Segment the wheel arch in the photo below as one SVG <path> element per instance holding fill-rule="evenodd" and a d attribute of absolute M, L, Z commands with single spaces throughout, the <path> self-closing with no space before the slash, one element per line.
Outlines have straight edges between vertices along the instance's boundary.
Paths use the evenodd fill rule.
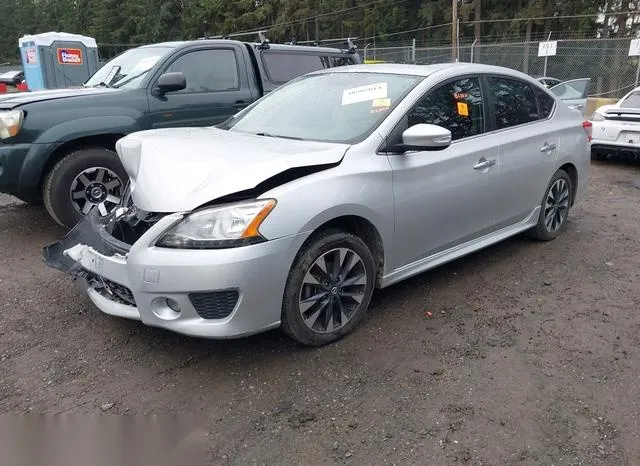
<path fill-rule="evenodd" d="M 565 171 L 568 175 L 571 180 L 572 189 L 571 198 L 571 204 L 573 207 L 577 191 L 578 183 L 578 171 L 575 165 L 571 163 L 565 163 L 558 169 Z"/>
<path fill-rule="evenodd" d="M 102 148 L 115 151 L 116 142 L 126 135 L 123 133 L 107 133 L 105 134 L 99 134 L 81 137 L 64 142 L 51 153 L 47 159 L 41 172 L 38 189 L 42 190 L 44 182 L 48 174 L 58 162 L 68 154 L 72 152 L 88 148 Z"/>
<path fill-rule="evenodd" d="M 376 286 L 379 286 L 381 278 L 384 272 L 385 260 L 385 251 L 383 239 L 378 229 L 372 222 L 363 216 L 351 214 L 341 215 L 325 221 L 316 227 L 309 236 L 301 248 L 313 240 L 320 234 L 325 231 L 333 229 L 340 230 L 346 233 L 352 234 L 360 238 L 369 247 L 374 258 L 376 269 Z"/>

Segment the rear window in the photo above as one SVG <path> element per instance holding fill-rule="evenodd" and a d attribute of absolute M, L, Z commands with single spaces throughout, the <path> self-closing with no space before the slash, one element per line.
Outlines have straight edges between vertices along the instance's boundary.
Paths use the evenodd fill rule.
<path fill-rule="evenodd" d="M 541 119 L 549 118 L 553 110 L 555 104 L 555 100 L 541 89 L 535 88 L 534 89 L 538 102 L 539 110 Z"/>
<path fill-rule="evenodd" d="M 273 82 L 279 84 L 283 84 L 305 74 L 331 67 L 342 66 L 352 64 L 352 60 L 350 57 L 336 56 L 324 56 L 305 53 L 298 53 L 276 52 L 262 52 L 262 60 L 269 78 Z"/>
<path fill-rule="evenodd" d="M 621 108 L 640 108 L 640 92 L 633 92 L 622 101 L 620 105 Z"/>

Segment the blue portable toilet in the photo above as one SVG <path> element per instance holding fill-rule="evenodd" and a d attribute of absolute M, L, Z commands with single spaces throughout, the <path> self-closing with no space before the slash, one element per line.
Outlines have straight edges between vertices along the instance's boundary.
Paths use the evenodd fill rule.
<path fill-rule="evenodd" d="M 99 61 L 97 45 L 95 39 L 79 35 L 55 32 L 27 35 L 19 39 L 19 44 L 26 82 L 29 90 L 34 90 L 64 88 L 80 86 L 90 78 L 99 67 Z"/>

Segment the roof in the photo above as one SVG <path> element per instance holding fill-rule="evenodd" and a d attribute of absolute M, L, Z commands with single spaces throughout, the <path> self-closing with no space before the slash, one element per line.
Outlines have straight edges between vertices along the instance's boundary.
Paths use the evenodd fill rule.
<path fill-rule="evenodd" d="M 79 42 L 90 48 L 97 48 L 97 44 L 94 38 L 80 35 L 61 32 L 49 32 L 33 35 L 25 35 L 19 39 L 19 46 L 22 47 L 27 45 L 46 46 L 51 46 L 53 42 L 59 41 L 70 42 Z"/>
<path fill-rule="evenodd" d="M 250 44 L 255 47 L 259 47 L 260 43 L 238 41 L 231 39 L 196 39 L 198 40 L 180 41 L 175 41 L 151 44 L 140 46 L 145 48 L 156 47 L 176 47 L 190 45 L 199 45 L 203 43 L 217 43 L 215 44 L 225 43 Z M 335 48 L 312 46 L 290 45 L 284 44 L 271 44 L 270 42 L 269 46 L 271 50 L 287 50 L 310 51 L 325 53 L 334 53 L 342 51 L 338 48 Z"/>
<path fill-rule="evenodd" d="M 525 77 L 529 79 L 534 79 L 529 76 L 517 70 L 509 68 L 491 65 L 457 62 L 451 62 L 447 63 L 442 63 L 426 65 L 400 64 L 362 64 L 331 68 L 319 72 L 355 73 L 360 72 L 390 74 L 401 74 L 426 77 L 440 71 L 453 70 L 469 73 L 493 73 L 508 74 L 518 77 Z"/>

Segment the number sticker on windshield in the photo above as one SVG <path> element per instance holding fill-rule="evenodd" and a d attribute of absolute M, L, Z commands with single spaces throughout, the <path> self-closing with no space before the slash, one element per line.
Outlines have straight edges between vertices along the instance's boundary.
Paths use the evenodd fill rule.
<path fill-rule="evenodd" d="M 343 92 L 342 101 L 342 106 L 379 99 L 383 99 L 387 98 L 387 83 L 385 82 L 347 89 Z"/>

